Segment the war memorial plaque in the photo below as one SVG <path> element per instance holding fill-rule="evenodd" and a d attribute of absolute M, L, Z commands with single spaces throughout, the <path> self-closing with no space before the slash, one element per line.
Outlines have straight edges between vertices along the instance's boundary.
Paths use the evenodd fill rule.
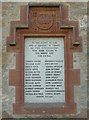
<path fill-rule="evenodd" d="M 21 6 L 20 17 L 20 21 L 11 21 L 10 30 L 10 35 L 7 39 L 7 50 L 10 52 L 15 52 L 16 54 L 16 69 L 10 69 L 9 74 L 9 84 L 13 86 L 15 86 L 15 103 L 13 103 L 13 113 L 16 114 L 40 114 L 38 115 L 45 114 L 47 115 L 52 114 L 52 115 L 59 114 L 72 114 L 76 113 L 77 109 L 77 105 L 75 101 L 74 90 L 74 86 L 79 85 L 80 83 L 80 70 L 78 69 L 74 69 L 73 66 L 73 53 L 82 51 L 82 43 L 81 38 L 79 35 L 78 21 L 72 21 L 68 19 L 68 8 L 69 7 L 64 4 L 56 5 L 50 3 L 50 7 L 46 4 L 32 5 L 29 4 L 25 6 Z"/>
<path fill-rule="evenodd" d="M 24 72 L 24 94 L 25 102 L 28 103 L 54 103 L 65 102 L 65 84 L 64 67 L 64 42 L 63 38 L 25 38 L 25 49 Z"/>

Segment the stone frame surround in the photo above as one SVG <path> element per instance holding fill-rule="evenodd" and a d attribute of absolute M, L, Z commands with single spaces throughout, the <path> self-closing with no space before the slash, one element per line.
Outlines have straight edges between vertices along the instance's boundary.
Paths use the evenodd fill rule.
<path fill-rule="evenodd" d="M 7 51 L 10 52 L 15 52 L 16 54 L 16 69 L 10 69 L 9 74 L 9 84 L 13 86 L 15 86 L 16 91 L 15 89 L 16 98 L 15 102 L 13 105 L 13 113 L 16 114 L 69 114 L 76 113 L 77 107 L 76 109 L 76 104 L 74 101 L 74 86 L 80 84 L 80 70 L 78 69 L 73 69 L 73 52 L 81 52 L 82 50 L 82 40 L 80 36 L 79 37 L 78 25 L 78 21 L 72 21 L 68 20 L 68 6 L 65 6 L 67 5 L 61 3 L 59 4 L 52 4 L 47 5 L 47 3 L 43 4 L 38 4 L 34 3 L 36 4 L 29 4 L 25 6 L 21 6 L 20 15 L 20 21 L 11 21 L 10 30 L 10 35 L 7 39 Z M 50 107 L 48 107 L 48 104 L 38 104 L 40 105 L 34 104 L 35 105 L 31 104 L 27 105 L 24 103 L 24 41 L 25 37 L 63 37 L 64 39 L 64 48 L 65 68 L 65 104 L 61 105 L 61 103 L 58 107 L 55 103 L 55 106 L 50 105 Z M 49 22 L 49 24 L 45 19 L 45 22 L 46 24 L 42 23 L 45 28 L 45 30 L 40 29 L 42 28 L 41 24 L 38 24 L 38 26 L 35 25 L 35 23 L 36 22 L 37 24 L 37 17 L 42 14 L 50 16 L 49 15 L 46 11 L 45 13 L 45 6 L 48 7 L 48 11 L 53 14 L 52 15 L 53 21 Z M 46 25 L 47 24 L 50 26 L 48 29 Z M 40 13 L 38 8 L 42 9 Z M 51 22 L 54 24 L 50 25 Z M 33 21 L 32 23 L 33 19 L 35 21 L 34 23 Z M 38 106 L 40 107 L 36 107 L 36 105 Z"/>

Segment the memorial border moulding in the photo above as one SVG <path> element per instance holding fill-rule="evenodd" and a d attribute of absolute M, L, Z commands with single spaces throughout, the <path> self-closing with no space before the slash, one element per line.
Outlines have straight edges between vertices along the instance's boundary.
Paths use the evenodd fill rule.
<path fill-rule="evenodd" d="M 35 4 L 30 4 L 23 6 L 21 6 L 20 13 L 20 21 L 11 21 L 10 30 L 10 35 L 7 39 L 7 51 L 10 52 L 15 52 L 16 54 L 16 69 L 14 70 L 10 69 L 9 74 L 9 84 L 16 87 L 15 88 L 16 99 L 14 104 L 13 105 L 13 110 L 14 114 L 67 114 L 76 113 L 76 108 L 77 110 L 76 104 L 74 101 L 74 85 L 79 85 L 80 83 L 80 70 L 78 69 L 73 69 L 73 52 L 81 52 L 82 50 L 82 40 L 80 36 L 79 35 L 78 21 L 72 21 L 68 19 L 68 6 L 64 4 L 61 3 L 57 5 L 58 4 L 54 4 L 50 3 L 52 4 L 39 4 L 33 5 Z M 61 107 L 61 106 L 56 107 L 52 106 L 48 108 L 48 107 L 41 106 L 40 108 L 33 107 L 29 105 L 27 107 L 24 103 L 24 76 L 23 78 L 24 70 L 24 53 L 23 49 L 24 47 L 24 41 L 25 37 L 63 37 L 65 41 L 65 49 L 67 50 L 65 54 L 66 54 L 65 62 L 67 63 L 66 70 L 65 69 L 66 73 L 66 94 L 65 98 L 66 98 L 65 104 Z M 68 89 L 68 85 L 69 83 L 69 87 Z M 40 8 L 40 12 L 39 10 Z"/>

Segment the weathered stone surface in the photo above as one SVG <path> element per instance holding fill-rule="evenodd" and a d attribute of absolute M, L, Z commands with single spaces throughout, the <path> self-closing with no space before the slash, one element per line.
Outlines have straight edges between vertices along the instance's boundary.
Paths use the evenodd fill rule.
<path fill-rule="evenodd" d="M 1 120 L 2 112 L 2 98 L 1 100 L 2 94 L 2 4 L 0 2 L 0 118 Z"/>

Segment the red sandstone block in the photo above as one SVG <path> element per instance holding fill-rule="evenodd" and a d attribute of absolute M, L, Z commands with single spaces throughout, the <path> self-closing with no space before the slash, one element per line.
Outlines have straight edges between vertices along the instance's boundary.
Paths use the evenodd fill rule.
<path fill-rule="evenodd" d="M 20 71 L 14 70 L 10 70 L 9 73 L 9 84 L 15 86 L 19 85 L 20 83 Z"/>

